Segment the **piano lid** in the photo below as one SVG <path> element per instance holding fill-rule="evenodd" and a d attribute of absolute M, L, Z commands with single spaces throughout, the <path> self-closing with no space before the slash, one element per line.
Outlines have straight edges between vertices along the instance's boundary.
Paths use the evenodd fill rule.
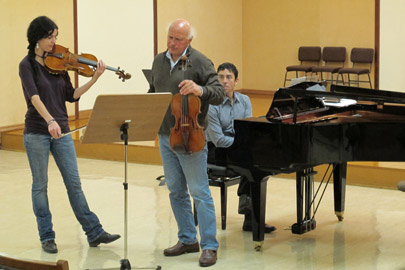
<path fill-rule="evenodd" d="M 395 104 L 401 104 L 405 105 L 405 93 L 382 90 L 377 90 L 364 88 L 335 85 L 331 85 L 331 91 L 327 91 L 307 90 L 308 88 L 321 83 L 313 82 L 305 82 L 286 88 L 280 88 L 275 94 L 270 108 L 265 117 L 270 121 L 279 121 L 285 119 L 294 117 L 305 114 L 320 112 L 328 110 L 328 106 L 326 106 L 324 101 L 337 102 L 343 99 L 355 100 L 360 103 L 364 102 L 373 103 L 380 106 L 386 103 Z"/>
<path fill-rule="evenodd" d="M 353 87 L 338 85 L 331 85 L 331 91 L 307 91 L 306 88 L 281 88 L 278 90 L 289 96 L 297 98 L 300 97 L 306 97 L 339 98 L 354 99 L 352 100 L 374 102 L 378 104 L 390 103 L 401 104 L 405 104 L 405 93 L 382 90 L 377 90 L 365 88 Z"/>
<path fill-rule="evenodd" d="M 302 115 L 315 113 L 324 111 L 329 109 L 325 105 L 320 98 L 305 95 L 302 93 L 309 92 L 313 92 L 306 89 L 320 84 L 316 82 L 303 82 L 298 84 L 291 86 L 287 88 L 280 88 L 275 94 L 270 108 L 265 117 L 270 121 L 274 121 L 278 122 L 283 120 L 292 118 L 297 115 Z M 291 90 L 298 91 L 299 95 L 294 95 L 295 92 L 292 91 L 293 95 L 287 90 Z"/>

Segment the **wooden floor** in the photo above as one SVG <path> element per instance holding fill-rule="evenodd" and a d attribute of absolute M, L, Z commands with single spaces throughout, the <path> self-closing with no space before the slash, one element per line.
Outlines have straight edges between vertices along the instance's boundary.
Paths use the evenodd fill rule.
<path fill-rule="evenodd" d="M 351 162 L 348 164 L 347 183 L 353 185 L 392 189 L 397 189 L 397 183 L 402 180 L 405 180 L 405 163 L 393 162 Z M 83 134 L 81 130 L 72 134 L 74 141 L 78 157 L 106 160 L 119 161 L 124 161 L 124 148 L 123 143 L 105 144 L 82 144 L 79 139 Z M 157 140 L 156 141 L 129 143 L 128 150 L 128 162 L 155 165 L 162 165 Z M 23 130 L 8 131 L 1 134 L 2 149 L 7 150 L 20 151 L 24 151 L 23 138 Z M 88 119 L 81 119 L 83 120 L 70 121 L 70 126 L 71 130 L 81 127 L 87 124 Z M 315 168 L 318 173 L 315 180 L 321 180 L 327 167 L 326 164 Z M 279 177 L 286 178 L 295 178 L 295 174 L 290 174 L 286 175 L 279 175 Z"/>
<path fill-rule="evenodd" d="M 318 228 L 302 235 L 291 234 L 290 226 L 296 221 L 295 180 L 270 176 L 267 187 L 266 222 L 278 228 L 274 233 L 266 235 L 260 252 L 255 252 L 251 233 L 242 231 L 243 216 L 237 213 L 238 199 L 236 185 L 228 188 L 227 230 L 221 230 L 220 205 L 220 190 L 216 187 L 211 187 L 217 218 L 217 237 L 219 242 L 218 263 L 208 269 L 234 270 L 333 270 L 405 270 L 405 241 L 403 230 L 405 219 L 405 193 L 397 190 L 380 189 L 347 185 L 344 221 L 339 222 L 333 211 L 333 188 L 328 188 L 315 216 Z M 123 162 L 78 158 L 82 186 L 91 210 L 99 217 L 104 229 L 111 233 L 121 234 L 122 238 L 112 243 L 94 248 L 89 247 L 85 234 L 72 212 L 62 179 L 54 161 L 50 157 L 48 195 L 59 252 L 55 255 L 42 252 L 31 202 L 31 174 L 25 152 L 0 150 L 0 253 L 24 259 L 55 262 L 59 260 L 67 260 L 71 270 L 112 268 L 119 269 L 120 260 L 124 258 L 124 213 Z M 171 210 L 167 188 L 154 179 L 163 172 L 162 166 L 128 163 L 128 258 L 133 268 L 155 269 L 158 264 L 165 270 L 184 270 L 201 269 L 198 265 L 199 252 L 175 257 L 165 257 L 162 250 L 177 243 L 177 225 Z"/>

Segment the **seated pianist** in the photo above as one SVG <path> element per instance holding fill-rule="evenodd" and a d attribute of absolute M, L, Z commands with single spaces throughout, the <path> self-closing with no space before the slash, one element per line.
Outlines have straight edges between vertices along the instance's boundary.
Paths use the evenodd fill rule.
<path fill-rule="evenodd" d="M 233 124 L 233 120 L 247 118 L 252 116 L 252 106 L 249 97 L 238 92 L 233 92 L 238 81 L 238 71 L 234 64 L 226 62 L 220 65 L 217 70 L 219 80 L 226 92 L 227 96 L 222 104 L 216 106 L 210 105 L 208 115 L 208 125 L 206 133 L 208 144 L 208 163 L 213 164 L 222 165 L 220 160 L 226 160 L 226 148 L 230 147 L 233 143 L 235 133 Z M 250 197 L 250 184 L 246 177 L 242 176 L 237 193 L 239 197 L 239 207 L 238 212 L 245 215 L 244 222 L 242 227 L 243 231 L 252 231 L 252 207 Z M 265 233 L 270 233 L 276 230 L 275 226 L 265 225 Z"/>

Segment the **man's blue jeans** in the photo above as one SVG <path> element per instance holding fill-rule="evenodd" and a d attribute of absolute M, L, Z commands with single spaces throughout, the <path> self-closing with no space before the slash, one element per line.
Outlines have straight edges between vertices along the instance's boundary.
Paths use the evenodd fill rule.
<path fill-rule="evenodd" d="M 55 234 L 52 223 L 52 216 L 49 208 L 47 191 L 48 179 L 48 167 L 49 155 L 51 152 L 61 173 L 68 195 L 71 206 L 77 219 L 86 233 L 89 242 L 96 240 L 104 231 L 97 217 L 89 208 L 84 194 L 82 189 L 77 166 L 76 154 L 73 142 L 70 135 L 54 140 L 50 135 L 32 134 L 24 134 L 24 143 L 30 166 L 33 178 L 32 187 L 32 196 L 33 208 L 36 218 L 41 242 L 55 239 Z"/>
<path fill-rule="evenodd" d="M 207 146 L 201 152 L 185 155 L 176 153 L 171 148 L 168 135 L 159 135 L 159 141 L 160 151 L 163 163 L 165 179 L 171 195 L 169 195 L 172 209 L 178 225 L 178 235 L 179 241 L 185 244 L 191 244 L 197 242 L 196 231 L 189 192 L 193 198 L 196 208 L 200 234 L 201 238 L 200 245 L 203 250 L 208 249 L 217 250 L 219 245 L 216 236 L 216 222 L 215 209 L 208 182 L 207 167 Z"/>

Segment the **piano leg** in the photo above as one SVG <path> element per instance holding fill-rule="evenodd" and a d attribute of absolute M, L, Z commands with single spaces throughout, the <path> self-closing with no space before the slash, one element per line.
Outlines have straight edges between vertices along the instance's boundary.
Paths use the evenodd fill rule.
<path fill-rule="evenodd" d="M 292 233 L 297 234 L 302 234 L 312 230 L 316 228 L 316 221 L 312 218 L 313 200 L 313 178 L 316 173 L 313 168 L 309 168 L 302 171 L 296 171 L 296 185 L 297 207 L 297 223 L 292 225 Z"/>
<path fill-rule="evenodd" d="M 264 240 L 265 216 L 266 205 L 267 185 L 267 176 L 262 181 L 258 182 L 250 182 L 251 188 L 252 208 L 252 232 L 253 240 L 255 243 L 254 247 L 256 251 L 260 251 L 262 244 Z"/>
<path fill-rule="evenodd" d="M 230 168 L 247 178 L 250 184 L 250 189 L 252 201 L 252 235 L 254 243 L 254 248 L 256 251 L 260 251 L 264 240 L 265 216 L 266 204 L 267 184 L 269 173 L 265 172 L 252 168 L 248 169 L 230 165 L 229 168 Z"/>
<path fill-rule="evenodd" d="M 347 165 L 346 161 L 341 163 L 335 163 L 334 166 L 333 178 L 334 184 L 334 201 L 335 213 L 339 221 L 342 221 L 344 217 L 345 196 L 346 186 L 346 181 Z"/>

